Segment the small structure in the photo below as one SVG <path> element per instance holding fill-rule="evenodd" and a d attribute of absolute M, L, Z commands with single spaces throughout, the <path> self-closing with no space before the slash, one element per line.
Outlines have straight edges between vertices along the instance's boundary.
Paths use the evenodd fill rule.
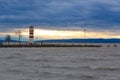
<path fill-rule="evenodd" d="M 18 34 L 19 40 L 19 45 L 21 45 L 21 36 L 22 38 L 21 32 L 22 34 L 21 30 L 17 30 L 19 31 L 16 31 L 17 36 Z"/>
<path fill-rule="evenodd" d="M 34 27 L 33 26 L 29 26 L 29 43 L 32 44 L 34 43 Z"/>
<path fill-rule="evenodd" d="M 117 47 L 116 43 L 115 45 L 114 43 L 114 47 Z"/>

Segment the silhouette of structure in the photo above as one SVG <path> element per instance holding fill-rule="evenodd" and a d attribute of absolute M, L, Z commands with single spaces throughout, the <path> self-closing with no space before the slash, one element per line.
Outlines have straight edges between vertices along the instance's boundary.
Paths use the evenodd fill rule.
<path fill-rule="evenodd" d="M 21 30 L 19 30 L 15 33 L 18 34 L 19 40 L 19 45 L 21 45 L 21 36 L 22 38 L 21 32 L 22 34 Z"/>
<path fill-rule="evenodd" d="M 86 31 L 88 30 L 84 29 L 84 39 L 86 39 Z"/>

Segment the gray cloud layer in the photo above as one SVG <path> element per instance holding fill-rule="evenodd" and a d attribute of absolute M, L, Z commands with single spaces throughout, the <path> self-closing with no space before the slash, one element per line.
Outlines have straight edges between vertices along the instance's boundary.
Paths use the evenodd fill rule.
<path fill-rule="evenodd" d="M 8 28 L 9 27 L 18 27 L 30 25 L 43 26 L 62 26 L 66 26 L 69 28 L 68 26 L 73 26 L 82 27 L 95 28 L 102 29 L 106 28 L 115 29 L 120 29 L 119 25 L 120 25 L 120 4 L 120 0 L 0 0 L 0 27 L 4 27 Z"/>

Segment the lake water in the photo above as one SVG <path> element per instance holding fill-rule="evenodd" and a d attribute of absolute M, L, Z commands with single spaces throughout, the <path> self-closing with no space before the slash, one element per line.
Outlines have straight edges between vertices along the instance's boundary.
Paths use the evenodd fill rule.
<path fill-rule="evenodd" d="M 103 47 L 99 48 L 0 48 L 0 80 L 120 80 L 120 48 L 110 47 Z"/>

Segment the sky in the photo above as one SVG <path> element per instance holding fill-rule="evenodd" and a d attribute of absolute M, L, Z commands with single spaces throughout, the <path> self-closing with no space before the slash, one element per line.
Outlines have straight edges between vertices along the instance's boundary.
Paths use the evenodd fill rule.
<path fill-rule="evenodd" d="M 15 37 L 17 37 L 18 36 L 14 33 L 18 30 L 20 30 L 23 32 L 21 33 L 23 37 L 28 37 L 28 28 L 31 24 L 32 25 L 35 27 L 35 38 L 38 39 L 58 39 L 77 38 L 84 38 L 84 29 L 86 29 L 86 38 L 120 38 L 120 0 L 0 0 L 0 36 L 11 35 Z"/>

